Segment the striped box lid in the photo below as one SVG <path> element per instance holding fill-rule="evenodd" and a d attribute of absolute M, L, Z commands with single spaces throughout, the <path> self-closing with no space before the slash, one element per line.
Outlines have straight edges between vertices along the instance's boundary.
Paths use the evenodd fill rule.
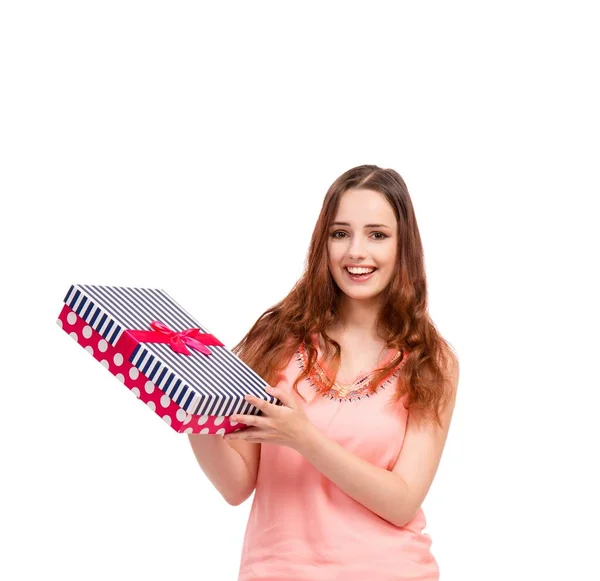
<path fill-rule="evenodd" d="M 279 402 L 264 391 L 265 381 L 225 346 L 208 346 L 212 354 L 208 356 L 191 348 L 191 355 L 183 355 L 176 352 L 167 344 L 143 342 L 136 347 L 129 358 L 131 363 L 143 373 L 162 391 L 188 413 L 200 415 L 223 416 L 258 413 L 258 409 L 244 400 L 244 395 L 251 394 L 271 403 Z M 71 286 L 63 301 L 110 344 L 118 348 L 120 339 L 127 330 L 149 330 L 151 321 L 159 320 L 174 331 L 182 331 L 189 328 L 198 328 L 203 333 L 213 334 L 200 324 L 162 289 L 140 288 L 75 284 Z"/>

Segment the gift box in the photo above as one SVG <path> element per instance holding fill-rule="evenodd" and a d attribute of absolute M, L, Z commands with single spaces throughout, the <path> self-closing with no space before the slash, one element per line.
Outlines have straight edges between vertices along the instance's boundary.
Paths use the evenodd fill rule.
<path fill-rule="evenodd" d="M 267 383 L 179 305 L 162 289 L 85 285 L 79 284 L 71 286 L 64 299 L 64 304 L 56 323 L 130 390 L 134 395 L 177 432 L 222 435 L 248 426 L 229 420 L 229 416 L 236 414 L 261 415 L 262 411 L 243 399 L 248 393 L 274 404 L 281 403 L 264 391 Z"/>

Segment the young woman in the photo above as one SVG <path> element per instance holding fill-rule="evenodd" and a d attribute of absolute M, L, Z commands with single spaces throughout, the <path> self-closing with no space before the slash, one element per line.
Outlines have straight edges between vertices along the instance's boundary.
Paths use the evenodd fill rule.
<path fill-rule="evenodd" d="M 421 506 L 437 471 L 451 421 L 458 382 L 458 360 L 448 342 L 439 335 L 427 312 L 427 289 L 421 240 L 409 193 L 401 176 L 393 170 L 366 165 L 351 169 L 339 177 L 328 190 L 311 240 L 306 271 L 287 297 L 263 314 L 233 351 L 269 383 L 265 389 L 282 403 L 277 406 L 251 396 L 246 398 L 262 411 L 261 416 L 241 415 L 231 418 L 250 427 L 223 437 L 189 435 L 196 458 L 211 481 L 231 505 L 238 505 L 255 492 L 243 547 L 239 581 L 362 581 L 439 580 L 439 567 L 430 550 L 431 538 L 423 532 L 426 522 Z"/>

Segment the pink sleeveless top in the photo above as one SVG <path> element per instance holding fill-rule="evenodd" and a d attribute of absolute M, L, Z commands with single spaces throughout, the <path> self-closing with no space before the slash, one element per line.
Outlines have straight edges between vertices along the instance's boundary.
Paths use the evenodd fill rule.
<path fill-rule="evenodd" d="M 371 581 L 439 581 L 438 564 L 430 551 L 431 539 L 423 530 L 427 524 L 422 509 L 404 527 L 399 527 L 380 517 L 350 497 L 313 467 L 302 455 L 288 447 L 263 443 L 255 492 L 243 545 L 238 581 Z M 407 424 L 407 411 L 401 403 L 391 402 L 399 365 L 390 377 L 381 382 L 376 393 L 369 395 L 365 392 L 366 373 L 359 376 L 350 389 L 320 395 L 316 390 L 327 370 L 318 353 L 319 366 L 306 378 L 299 382 L 298 389 L 307 401 L 303 401 L 291 387 L 307 362 L 307 353 L 301 344 L 275 385 L 288 391 L 304 409 L 308 417 L 319 431 L 360 457 L 382 468 L 391 469 L 399 456 Z M 400 352 L 389 350 L 384 363 L 400 358 Z M 315 335 L 313 341 L 318 350 L 318 342 Z"/>

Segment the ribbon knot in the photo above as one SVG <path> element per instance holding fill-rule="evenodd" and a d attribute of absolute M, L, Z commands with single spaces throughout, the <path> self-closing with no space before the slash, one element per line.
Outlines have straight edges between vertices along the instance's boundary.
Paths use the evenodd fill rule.
<path fill-rule="evenodd" d="M 212 354 L 206 345 L 217 346 L 223 346 L 223 343 L 211 334 L 203 333 L 197 328 L 192 328 L 181 331 L 174 331 L 159 321 L 152 321 L 150 324 L 151 331 L 143 330 L 130 330 L 129 332 L 138 342 L 168 343 L 175 352 L 185 355 L 191 354 L 188 346 L 208 356 Z"/>

